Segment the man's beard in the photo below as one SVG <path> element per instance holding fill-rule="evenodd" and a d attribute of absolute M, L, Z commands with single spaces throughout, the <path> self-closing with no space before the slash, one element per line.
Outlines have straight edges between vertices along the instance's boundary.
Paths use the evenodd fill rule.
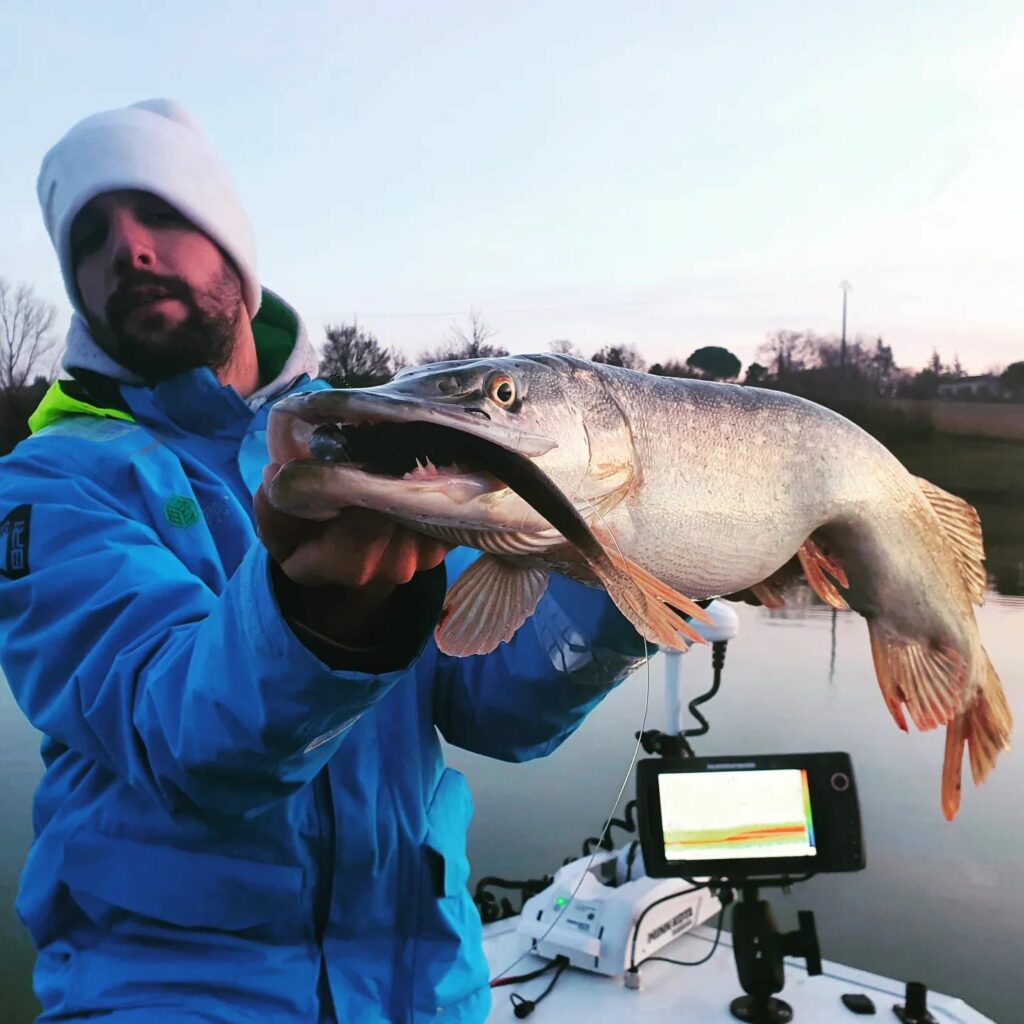
<path fill-rule="evenodd" d="M 158 276 L 136 271 L 124 279 L 106 304 L 106 325 L 90 323 L 94 337 L 120 365 L 137 374 L 150 384 L 192 369 L 207 367 L 216 372 L 228 364 L 232 357 L 240 319 L 244 312 L 240 280 L 226 260 L 219 278 L 208 291 L 198 293 L 180 278 Z M 153 288 L 165 297 L 178 300 L 186 307 L 187 315 L 181 322 L 171 323 L 159 312 L 136 314 L 133 328 L 125 325 L 135 307 L 128 295 L 131 290 Z"/>

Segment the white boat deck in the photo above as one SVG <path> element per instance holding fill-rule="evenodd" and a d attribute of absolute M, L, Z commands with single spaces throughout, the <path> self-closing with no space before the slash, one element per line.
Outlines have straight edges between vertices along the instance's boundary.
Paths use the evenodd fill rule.
<path fill-rule="evenodd" d="M 627 1022 L 657 1024 L 736 1024 L 728 1008 L 733 998 L 744 994 L 738 982 L 729 933 L 723 933 L 717 950 L 707 963 L 690 968 L 655 962 L 642 966 L 642 988 L 638 992 L 624 988 L 621 975 L 611 977 L 567 967 L 548 997 L 537 1006 L 530 1019 L 538 1024 L 561 1022 L 585 1024 L 621 1024 Z M 839 999 L 843 993 L 866 993 L 876 1006 L 875 1020 L 896 1022 L 893 1006 L 904 1002 L 905 983 L 823 959 L 824 974 L 809 978 L 802 960 L 786 959 L 786 988 L 778 995 L 794 1009 L 793 1024 L 847 1024 L 872 1019 L 849 1011 Z M 493 977 L 521 955 L 515 930 L 518 917 L 484 926 L 484 948 Z M 493 1008 L 487 1020 L 495 1023 L 516 1021 L 509 998 L 511 991 L 534 1000 L 551 982 L 551 972 L 536 979 L 493 989 Z M 996 1024 L 953 996 L 929 992 L 928 1009 L 938 1024 Z M 659 951 L 659 955 L 685 960 L 696 960 L 707 954 L 714 937 L 714 927 L 700 926 Z M 545 961 L 531 954 L 524 957 L 508 974 L 521 975 L 544 965 Z"/>

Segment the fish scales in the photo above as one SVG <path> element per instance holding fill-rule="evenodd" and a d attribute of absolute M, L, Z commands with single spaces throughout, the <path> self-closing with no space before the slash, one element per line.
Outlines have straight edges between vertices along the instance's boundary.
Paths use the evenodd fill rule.
<path fill-rule="evenodd" d="M 283 511 L 323 518 L 352 503 L 379 510 L 420 531 L 487 552 L 451 587 L 437 642 L 450 654 L 484 653 L 512 634 L 534 609 L 549 568 L 604 586 L 625 616 L 651 641 L 680 649 L 698 637 L 675 610 L 700 619 L 696 598 L 737 595 L 774 606 L 784 602 L 783 584 L 796 566 L 822 600 L 865 616 L 881 695 L 898 726 L 947 727 L 941 803 L 947 818 L 958 808 L 965 748 L 975 782 L 982 782 L 1009 741 L 1011 717 L 1002 686 L 983 648 L 972 606 L 983 599 L 983 547 L 976 512 L 959 499 L 913 477 L 884 446 L 842 416 L 813 402 L 782 392 L 695 380 L 658 377 L 565 356 L 546 354 L 432 364 L 403 371 L 389 384 L 359 391 L 322 392 L 285 400 L 274 407 L 268 428 L 272 461 L 281 467 L 268 486 L 269 499 Z M 326 453 L 347 424 L 409 424 L 408 433 L 389 431 L 389 445 L 408 445 L 408 470 L 395 472 L 396 452 L 377 468 L 372 453 L 355 463 L 340 442 L 338 461 L 311 458 L 309 439 L 323 424 L 334 424 L 316 447 Z M 428 433 L 452 459 L 440 467 L 419 458 Z M 467 614 L 469 600 L 490 615 Z"/>
<path fill-rule="evenodd" d="M 608 526 L 636 553 L 635 560 L 649 568 L 657 566 L 664 580 L 683 592 L 701 598 L 736 592 L 764 579 L 784 563 L 841 502 L 853 507 L 863 503 L 854 467 L 835 466 L 836 426 L 847 435 L 841 442 L 851 448 L 878 444 L 852 424 L 804 400 L 776 392 L 673 378 L 649 378 L 651 385 L 615 368 L 600 371 L 628 419 L 644 483 L 608 514 Z M 749 444 L 757 455 L 743 455 Z"/>

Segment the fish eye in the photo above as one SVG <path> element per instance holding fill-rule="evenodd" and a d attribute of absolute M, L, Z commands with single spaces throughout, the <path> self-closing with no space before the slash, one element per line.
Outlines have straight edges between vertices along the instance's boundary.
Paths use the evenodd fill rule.
<path fill-rule="evenodd" d="M 511 377 L 506 374 L 499 374 L 492 378 L 488 384 L 487 389 L 488 397 L 499 406 L 506 409 L 510 408 L 516 402 L 516 391 L 515 384 Z"/>

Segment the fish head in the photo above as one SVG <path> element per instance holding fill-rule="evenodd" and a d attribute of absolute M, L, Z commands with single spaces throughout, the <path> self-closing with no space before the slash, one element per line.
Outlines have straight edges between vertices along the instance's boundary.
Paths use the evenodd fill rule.
<path fill-rule="evenodd" d="M 285 398 L 273 407 L 267 427 L 271 464 L 267 482 L 268 497 L 278 509 L 310 518 L 329 518 L 349 504 L 367 507 L 413 523 L 486 531 L 539 533 L 551 528 L 546 519 L 503 480 L 511 460 L 529 460 L 589 519 L 593 505 L 612 501 L 634 475 L 632 440 L 624 415 L 591 364 L 574 357 L 544 354 L 439 362 L 402 370 L 390 383 L 371 388 L 323 390 Z"/>

